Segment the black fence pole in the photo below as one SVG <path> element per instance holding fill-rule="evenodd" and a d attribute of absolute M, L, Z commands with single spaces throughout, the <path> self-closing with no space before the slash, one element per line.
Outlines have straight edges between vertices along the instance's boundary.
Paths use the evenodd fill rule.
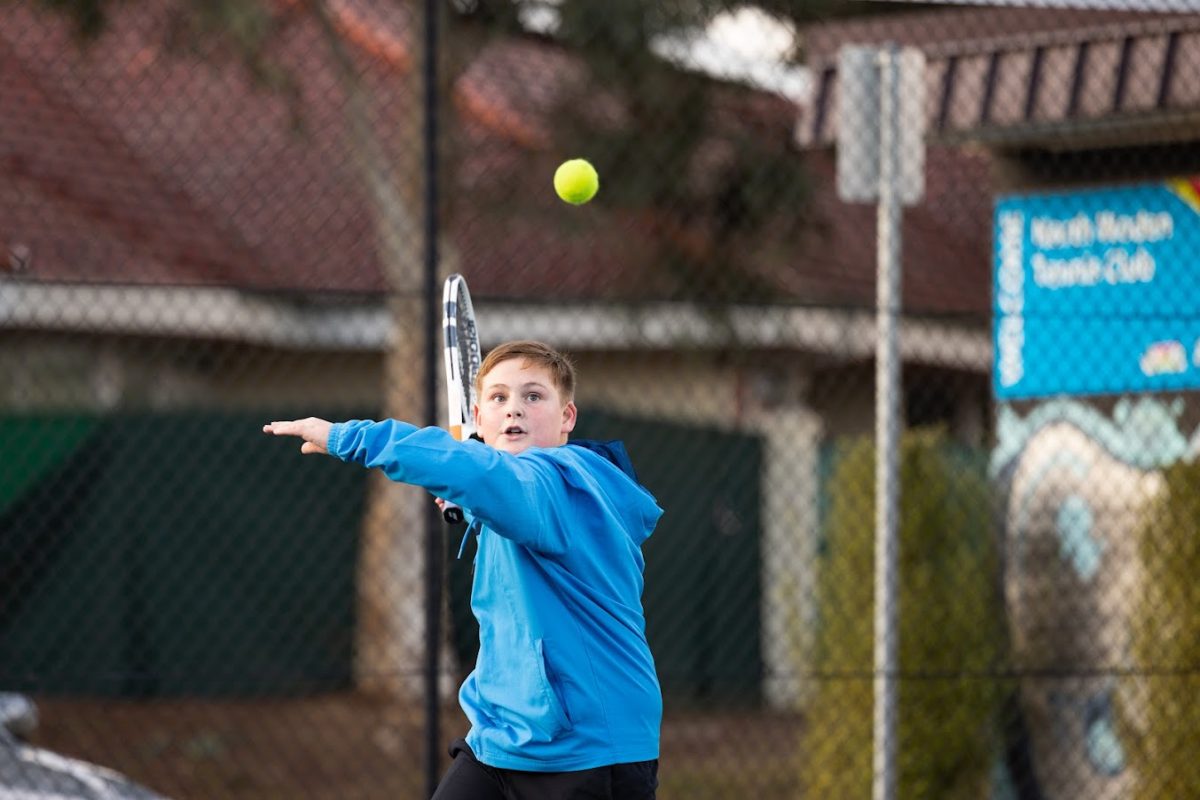
<path fill-rule="evenodd" d="M 425 226 L 426 368 L 425 393 L 427 425 L 437 425 L 437 365 L 440 360 L 438 341 L 439 322 L 438 309 L 438 172 L 437 146 L 438 142 L 438 3 L 434 0 L 424 0 L 425 34 L 424 59 L 424 140 Z M 426 533 L 425 662 L 424 684 L 426 724 L 426 796 L 432 796 L 439 780 L 440 724 L 439 674 L 440 670 L 441 610 L 443 589 L 442 560 L 442 522 L 435 505 L 428 504 Z"/>

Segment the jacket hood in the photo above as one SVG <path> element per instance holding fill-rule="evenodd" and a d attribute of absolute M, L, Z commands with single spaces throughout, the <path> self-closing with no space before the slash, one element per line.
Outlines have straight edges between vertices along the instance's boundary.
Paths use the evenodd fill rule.
<path fill-rule="evenodd" d="M 640 485 L 634 468 L 623 443 L 618 440 L 601 441 L 595 440 L 582 439 L 569 441 L 568 445 L 584 448 L 600 455 L 618 467 L 625 474 Z"/>
<path fill-rule="evenodd" d="M 635 484 L 637 497 L 626 506 L 626 513 L 634 516 L 641 529 L 637 532 L 630 530 L 639 545 L 649 537 L 663 512 L 647 488 L 640 483 L 624 444 L 618 440 L 603 441 L 583 439 L 569 441 L 567 445 L 591 451 L 613 464 Z"/>

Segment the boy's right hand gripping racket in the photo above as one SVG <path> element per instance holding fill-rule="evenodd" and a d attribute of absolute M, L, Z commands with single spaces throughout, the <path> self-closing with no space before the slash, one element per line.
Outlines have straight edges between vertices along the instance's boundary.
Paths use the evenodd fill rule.
<path fill-rule="evenodd" d="M 443 308 L 444 360 L 448 409 L 448 428 L 456 440 L 463 441 L 476 432 L 471 409 L 476 400 L 475 382 L 482 359 L 481 350 L 474 312 L 465 278 L 457 273 L 449 276 L 444 283 Z M 443 509 L 443 516 L 448 523 L 457 524 L 464 520 L 463 510 L 458 506 L 447 502 Z"/>

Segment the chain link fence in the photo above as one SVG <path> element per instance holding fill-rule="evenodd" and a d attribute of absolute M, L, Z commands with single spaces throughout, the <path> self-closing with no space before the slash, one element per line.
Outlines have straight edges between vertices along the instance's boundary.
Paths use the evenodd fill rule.
<path fill-rule="evenodd" d="M 1117 7 L 1061 9 L 891 3 L 553 2 L 46 2 L 0 2 L 0 693 L 0 797 L 423 798 L 466 724 L 454 697 L 478 646 L 469 607 L 470 558 L 458 559 L 458 533 L 431 527 L 434 507 L 427 495 L 261 435 L 262 423 L 306 415 L 444 423 L 431 288 L 452 271 L 468 277 L 485 345 L 536 337 L 571 352 L 580 371 L 578 436 L 624 439 L 641 478 L 667 512 L 645 548 L 647 630 L 665 697 L 660 798 L 868 798 L 888 746 L 896 797 L 1027 800 L 1187 798 L 1200 794 L 1197 615 L 1200 342 L 1200 168 L 1194 120 L 1200 108 L 1200 15 Z M 914 85 L 923 89 L 900 166 L 922 159 L 920 195 L 903 208 L 899 230 L 900 293 L 891 307 L 877 308 L 877 203 L 842 200 L 845 136 L 886 120 L 878 109 L 845 108 L 844 48 L 894 46 L 922 56 Z M 876 314 L 891 314 L 897 326 L 897 483 L 893 667 L 881 674 L 875 655 L 876 466 Z M 576 156 L 596 164 L 602 188 L 586 206 L 564 205 L 550 187 L 556 164 Z M 895 688 L 894 728 L 874 726 L 877 682 Z"/>

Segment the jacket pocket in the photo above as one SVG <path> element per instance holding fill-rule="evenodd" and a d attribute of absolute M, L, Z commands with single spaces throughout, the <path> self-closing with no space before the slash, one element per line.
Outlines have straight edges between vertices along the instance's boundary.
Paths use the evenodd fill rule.
<path fill-rule="evenodd" d="M 519 747 L 533 743 L 548 743 L 571 730 L 573 726 L 550 676 L 555 673 L 547 667 L 542 639 L 526 639 L 524 643 L 507 650 L 503 659 L 494 658 L 480 664 L 473 676 L 469 691 L 460 694 L 460 698 L 481 715 L 480 723 L 509 748 Z"/>
<path fill-rule="evenodd" d="M 534 641 L 537 656 L 536 660 L 539 672 L 539 677 L 543 687 L 547 706 L 552 720 L 557 728 L 556 733 L 572 730 L 573 726 L 564 704 L 550 677 L 552 673 L 548 667 L 543 638 Z"/>

